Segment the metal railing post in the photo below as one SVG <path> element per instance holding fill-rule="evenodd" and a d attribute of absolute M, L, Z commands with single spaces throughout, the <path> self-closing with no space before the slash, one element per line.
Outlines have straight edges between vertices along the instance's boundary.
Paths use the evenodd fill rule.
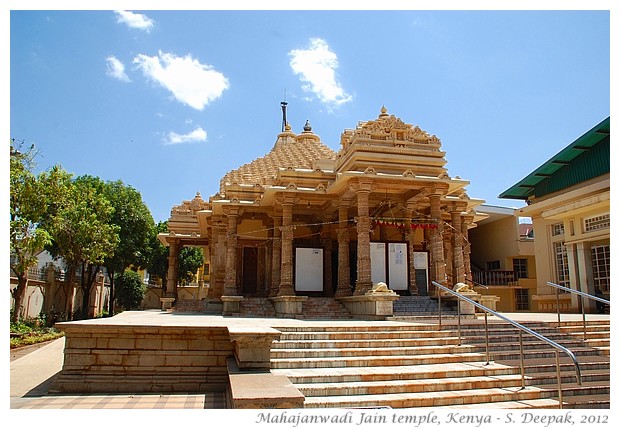
<path fill-rule="evenodd" d="M 439 314 L 439 329 L 441 332 L 442 328 L 442 314 L 441 295 L 441 290 L 438 290 L 438 296 Z"/>
<path fill-rule="evenodd" d="M 489 340 L 488 319 L 488 314 L 485 310 L 484 314 L 485 320 L 485 331 L 486 345 L 486 349 L 487 365 L 491 364 L 490 363 L 490 348 L 489 344 L 490 344 Z"/>
<path fill-rule="evenodd" d="M 556 305 L 558 324 L 560 324 L 561 323 L 560 310 L 559 290 L 559 289 L 556 288 Z"/>
<path fill-rule="evenodd" d="M 558 383 L 559 404 L 559 408 L 562 409 L 563 407 L 563 400 L 562 385 L 561 374 L 559 358 L 559 352 L 556 348 L 555 352 L 556 362 L 556 368 Z"/>
<path fill-rule="evenodd" d="M 519 340 L 521 352 L 520 360 L 521 376 L 521 381 L 522 389 L 525 389 L 525 367 L 523 349 L 523 337 L 522 332 L 523 331 L 519 330 Z"/>

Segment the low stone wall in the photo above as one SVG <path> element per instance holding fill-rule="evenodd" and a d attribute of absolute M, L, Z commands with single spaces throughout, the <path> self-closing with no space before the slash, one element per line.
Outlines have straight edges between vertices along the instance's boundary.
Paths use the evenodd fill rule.
<path fill-rule="evenodd" d="M 67 393 L 146 393 L 225 391 L 228 383 L 226 359 L 234 356 L 234 345 L 231 341 L 226 327 L 116 326 L 73 323 L 58 324 L 66 336 L 65 357 L 62 372 L 57 376 L 51 391 Z"/>

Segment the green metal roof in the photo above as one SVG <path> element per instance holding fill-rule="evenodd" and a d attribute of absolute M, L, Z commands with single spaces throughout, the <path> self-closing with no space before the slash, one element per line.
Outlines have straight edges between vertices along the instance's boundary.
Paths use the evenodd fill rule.
<path fill-rule="evenodd" d="M 609 173 L 610 169 L 610 152 L 609 148 L 610 132 L 610 117 L 607 118 L 577 139 L 516 184 L 500 194 L 499 198 L 527 200 L 531 196 L 538 197 L 561 190 L 602 174 Z"/>

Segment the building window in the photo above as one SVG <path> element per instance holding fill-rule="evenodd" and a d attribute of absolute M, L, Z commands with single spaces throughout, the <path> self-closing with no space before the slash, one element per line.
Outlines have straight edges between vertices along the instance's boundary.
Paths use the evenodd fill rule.
<path fill-rule="evenodd" d="M 498 260 L 494 260 L 496 261 L 491 261 L 486 263 L 486 269 L 489 270 L 499 270 L 500 268 L 500 261 Z"/>
<path fill-rule="evenodd" d="M 557 284 L 566 287 L 570 287 L 570 281 L 567 250 L 566 246 L 564 242 L 554 242 L 554 250 L 556 270 Z"/>
<path fill-rule="evenodd" d="M 584 219 L 585 228 L 585 232 L 591 232 L 604 229 L 610 229 L 610 217 L 609 213 L 604 215 L 598 216 Z"/>
<path fill-rule="evenodd" d="M 557 223 L 552 225 L 551 224 L 552 232 L 552 236 L 564 235 L 564 224 L 562 223 Z"/>
<path fill-rule="evenodd" d="M 523 258 L 514 258 L 513 261 L 513 271 L 515 272 L 515 276 L 517 279 L 524 278 L 528 278 L 527 263 L 527 259 Z"/>
<path fill-rule="evenodd" d="M 604 294 L 608 296 L 609 295 L 610 275 L 610 245 L 599 245 L 597 246 L 592 246 L 591 250 L 592 254 L 593 276 L 593 281 L 595 288 L 597 288 Z"/>
<path fill-rule="evenodd" d="M 529 289 L 515 289 L 515 309 L 518 311 L 526 311 L 530 309 L 529 302 Z"/>

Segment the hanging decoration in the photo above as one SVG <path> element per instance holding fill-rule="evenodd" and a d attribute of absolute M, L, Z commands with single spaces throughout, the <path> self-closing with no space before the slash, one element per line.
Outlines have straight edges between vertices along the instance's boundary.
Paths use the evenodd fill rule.
<path fill-rule="evenodd" d="M 419 228 L 424 229 L 435 229 L 439 227 L 436 222 L 428 220 L 414 220 L 408 221 L 392 219 L 372 219 L 372 228 L 374 229 L 375 226 L 384 226 L 393 227 L 399 229 L 415 229 Z"/>

